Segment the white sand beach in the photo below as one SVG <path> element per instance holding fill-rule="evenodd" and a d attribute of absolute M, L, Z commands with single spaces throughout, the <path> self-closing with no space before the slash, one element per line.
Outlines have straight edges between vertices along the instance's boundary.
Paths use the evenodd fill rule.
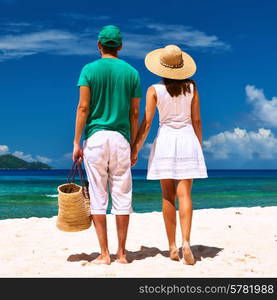
<path fill-rule="evenodd" d="M 131 262 L 125 266 L 114 261 L 110 265 L 97 265 L 90 263 L 99 253 L 97 238 L 93 226 L 87 230 L 75 233 L 67 233 L 58 230 L 55 225 L 56 217 L 46 218 L 10 219 L 0 221 L 1 238 L 0 243 L 0 277 L 277 277 L 277 207 L 253 208 L 204 209 L 194 211 L 191 243 L 193 252 L 197 260 L 194 266 L 185 265 L 181 262 L 172 261 L 168 258 L 167 243 L 162 216 L 160 212 L 138 214 L 134 212 L 131 216 L 127 242 L 128 257 Z M 117 242 L 114 215 L 108 215 L 108 229 L 110 250 L 113 258 L 116 252 Z M 177 235 L 178 247 L 181 247 L 180 230 L 178 226 Z"/>

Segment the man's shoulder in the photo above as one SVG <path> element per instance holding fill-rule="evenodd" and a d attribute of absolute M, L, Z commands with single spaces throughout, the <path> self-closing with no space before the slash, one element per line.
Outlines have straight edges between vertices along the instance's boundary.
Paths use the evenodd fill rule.
<path fill-rule="evenodd" d="M 138 72 L 135 67 L 134 67 L 124 60 L 123 59 L 119 59 L 120 63 L 127 69 L 131 72 L 137 75 L 138 73 Z"/>
<path fill-rule="evenodd" d="M 99 65 L 100 61 L 100 59 L 97 59 L 97 60 L 90 62 L 84 65 L 83 68 L 90 69 L 98 65 Z"/>
<path fill-rule="evenodd" d="M 121 72 L 123 70 L 124 74 L 131 76 L 138 77 L 139 75 L 138 71 L 131 65 L 127 62 L 125 60 L 119 59 L 114 59 L 112 64 L 110 64 L 110 61 L 107 61 L 102 59 L 98 59 L 96 60 L 88 63 L 83 66 L 83 70 L 87 73 L 91 74 L 95 73 L 95 70 L 98 74 L 98 72 L 102 73 L 107 71 L 106 70 L 110 67 L 114 68 L 114 66 L 118 66 L 116 68 L 118 71 L 120 68 Z"/>

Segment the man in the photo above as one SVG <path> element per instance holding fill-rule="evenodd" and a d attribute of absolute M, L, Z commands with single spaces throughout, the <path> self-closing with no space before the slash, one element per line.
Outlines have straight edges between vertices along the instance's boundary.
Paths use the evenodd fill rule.
<path fill-rule="evenodd" d="M 101 54 L 101 58 L 84 66 L 81 72 L 78 84 L 80 88 L 80 94 L 76 117 L 75 133 L 73 155 L 73 160 L 81 162 L 83 160 L 89 183 L 89 190 L 91 202 L 91 213 L 99 242 L 101 253 L 93 262 L 99 264 L 110 264 L 111 260 L 108 245 L 106 218 L 109 190 L 112 198 L 112 208 L 111 213 L 116 215 L 116 222 L 118 241 L 117 262 L 122 263 L 127 263 L 125 248 L 129 219 L 129 215 L 132 211 L 132 186 L 130 154 L 130 147 L 136 138 L 139 122 L 139 103 L 141 96 L 140 78 L 138 72 L 126 62 L 118 58 L 118 52 L 122 47 L 122 38 L 120 28 L 110 25 L 102 28 L 98 37 L 98 48 Z M 83 148 L 80 145 L 81 134 L 85 126 Z"/>

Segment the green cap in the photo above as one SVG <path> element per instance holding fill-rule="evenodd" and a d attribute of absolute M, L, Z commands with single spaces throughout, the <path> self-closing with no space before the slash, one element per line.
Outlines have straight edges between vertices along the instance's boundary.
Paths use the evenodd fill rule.
<path fill-rule="evenodd" d="M 122 43 L 122 36 L 119 28 L 113 25 L 109 25 L 102 27 L 102 28 L 99 33 L 98 38 L 102 45 L 109 47 L 119 47 Z"/>

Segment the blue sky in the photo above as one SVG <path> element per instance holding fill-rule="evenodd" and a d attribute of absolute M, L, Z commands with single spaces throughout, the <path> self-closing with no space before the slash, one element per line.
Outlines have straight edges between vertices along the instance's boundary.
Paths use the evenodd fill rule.
<path fill-rule="evenodd" d="M 144 95 L 148 86 L 158 81 L 158 77 L 148 72 L 144 65 L 144 57 L 148 51 L 171 44 L 176 44 L 193 56 L 197 64 L 197 71 L 193 78 L 197 84 L 200 95 L 205 159 L 209 169 L 236 168 L 277 168 L 277 98 L 276 77 L 277 61 L 276 57 L 277 33 L 276 9 L 277 5 L 275 1 L 170 1 L 141 1 L 134 3 L 127 1 L 44 1 L 0 0 L 0 99 L 1 103 L 0 134 L 0 154 L 10 153 L 30 161 L 38 160 L 47 163 L 56 168 L 67 168 L 71 166 L 70 156 L 74 134 L 75 113 L 78 100 L 78 90 L 76 83 L 81 69 L 83 65 L 100 57 L 96 46 L 98 30 L 104 25 L 114 24 L 120 27 L 123 33 L 124 43 L 120 57 L 137 68 L 141 76 L 142 86 Z M 158 115 L 156 114 L 151 132 L 141 153 L 137 168 L 145 168 L 147 164 L 147 157 L 158 128 Z M 145 96 L 141 102 L 141 119 L 144 111 Z"/>

